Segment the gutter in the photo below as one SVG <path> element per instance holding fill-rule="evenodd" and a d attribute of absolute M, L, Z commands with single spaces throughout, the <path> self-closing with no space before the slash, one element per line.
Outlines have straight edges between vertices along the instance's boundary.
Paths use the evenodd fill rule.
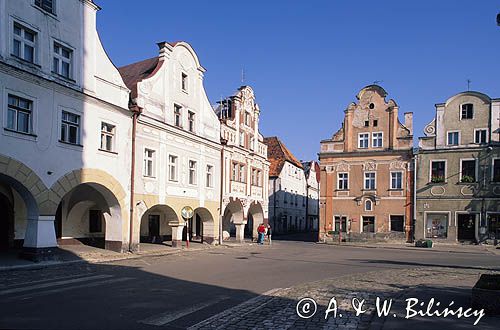
<path fill-rule="evenodd" d="M 222 245 L 223 241 L 223 208 L 223 202 L 224 180 L 224 148 L 227 144 L 227 140 L 221 137 L 220 142 L 222 146 L 221 151 L 221 164 L 220 183 L 220 187 L 219 216 L 219 245 Z"/>
<path fill-rule="evenodd" d="M 134 199 L 135 189 L 135 153 L 137 121 L 139 116 L 142 112 L 142 108 L 136 105 L 133 105 L 128 108 L 133 112 L 132 121 L 133 119 L 132 126 L 132 138 L 131 145 L 132 143 L 131 158 L 131 176 L 130 185 L 131 183 L 130 192 L 130 214 L 129 216 L 130 222 L 129 243 L 129 251 L 134 253 L 135 248 L 133 244 L 133 233 L 134 213 L 134 209 L 135 203 Z"/>

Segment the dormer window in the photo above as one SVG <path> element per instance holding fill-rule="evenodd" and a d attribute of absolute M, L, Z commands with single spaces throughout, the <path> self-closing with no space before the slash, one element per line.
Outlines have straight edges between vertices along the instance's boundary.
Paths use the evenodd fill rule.
<path fill-rule="evenodd" d="M 181 87 L 183 91 L 187 92 L 188 84 L 187 80 L 188 78 L 187 74 L 183 73 L 181 75 Z"/>
<path fill-rule="evenodd" d="M 51 14 L 55 14 L 54 5 L 54 0 L 35 0 L 35 5 L 44 11 L 45 11 Z"/>
<path fill-rule="evenodd" d="M 469 104 L 462 104 L 461 109 L 461 119 L 473 119 L 473 104 L 467 103 Z"/>

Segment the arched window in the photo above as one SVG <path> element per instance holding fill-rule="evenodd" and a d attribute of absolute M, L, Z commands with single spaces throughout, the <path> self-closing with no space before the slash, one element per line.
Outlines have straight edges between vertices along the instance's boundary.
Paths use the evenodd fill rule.
<path fill-rule="evenodd" d="M 370 200 L 366 200 L 365 203 L 365 211 L 372 211 L 372 201 Z"/>

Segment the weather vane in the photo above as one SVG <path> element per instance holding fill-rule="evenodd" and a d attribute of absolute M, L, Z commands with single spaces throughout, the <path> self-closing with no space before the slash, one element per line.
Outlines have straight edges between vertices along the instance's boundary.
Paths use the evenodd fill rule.
<path fill-rule="evenodd" d="M 467 90 L 470 91 L 470 86 L 471 80 L 469 79 L 467 79 Z"/>

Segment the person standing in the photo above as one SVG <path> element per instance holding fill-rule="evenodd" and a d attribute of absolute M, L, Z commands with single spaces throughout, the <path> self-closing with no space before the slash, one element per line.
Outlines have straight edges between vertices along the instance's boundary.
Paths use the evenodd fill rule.
<path fill-rule="evenodd" d="M 270 245 L 272 245 L 272 229 L 270 225 L 268 223 L 267 225 L 267 233 L 269 244 Z"/>
<path fill-rule="evenodd" d="M 258 234 L 258 238 L 257 243 L 262 245 L 263 243 L 265 232 L 265 227 L 263 223 L 262 223 L 258 226 L 257 230 Z"/>

